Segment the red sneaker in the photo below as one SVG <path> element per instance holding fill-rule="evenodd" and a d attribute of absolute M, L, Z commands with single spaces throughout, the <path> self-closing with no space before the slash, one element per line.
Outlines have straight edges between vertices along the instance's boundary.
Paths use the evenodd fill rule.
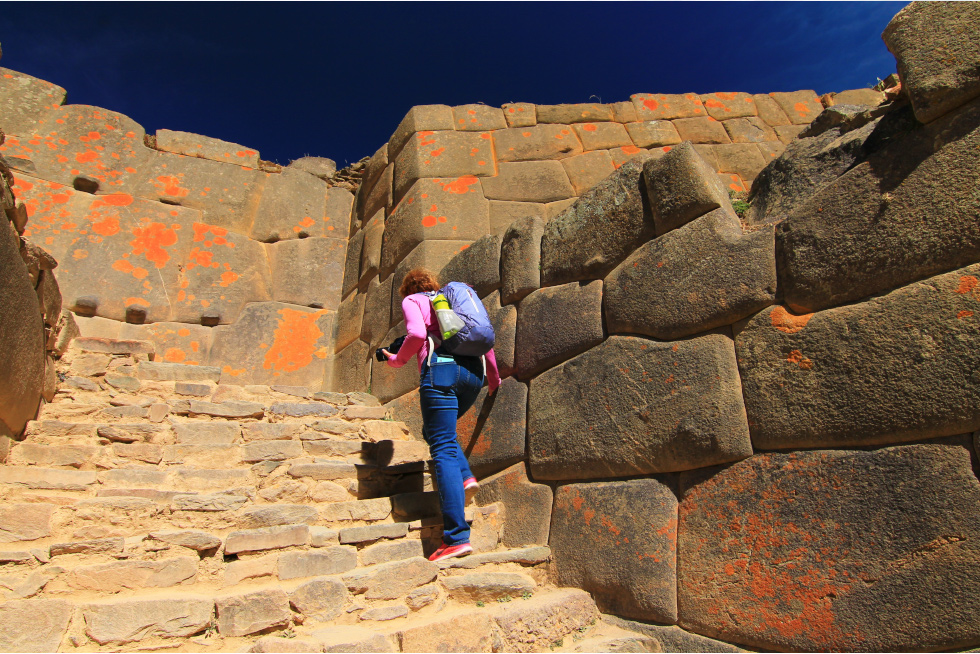
<path fill-rule="evenodd" d="M 435 562 L 455 557 L 464 556 L 473 552 L 472 546 L 468 543 L 462 543 L 455 545 L 449 546 L 443 543 L 433 554 L 429 556 L 428 561 Z"/>
<path fill-rule="evenodd" d="M 479 484 L 475 477 L 470 477 L 464 481 L 463 485 L 464 491 L 478 490 Z"/>

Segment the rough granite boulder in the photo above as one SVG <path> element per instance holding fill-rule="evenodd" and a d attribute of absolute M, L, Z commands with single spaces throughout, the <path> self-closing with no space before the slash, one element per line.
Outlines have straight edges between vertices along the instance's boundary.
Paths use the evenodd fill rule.
<path fill-rule="evenodd" d="M 714 209 L 722 208 L 731 211 L 731 205 L 726 191 L 712 166 L 707 163 L 690 142 L 684 142 L 659 159 L 650 160 L 643 164 L 643 179 L 657 235 L 662 235 Z"/>
<path fill-rule="evenodd" d="M 677 621 L 676 581 L 677 577 L 677 500 L 671 487 L 655 478 L 629 481 L 569 484 L 559 487 L 556 493 L 550 545 L 552 549 L 557 585 L 584 589 L 594 597 L 599 610 L 621 616 L 670 624 Z"/>
<path fill-rule="evenodd" d="M 917 119 L 923 123 L 927 123 L 980 95 L 980 41 L 976 38 L 980 27 L 980 7 L 972 3 L 938 2 L 914 2 L 903 8 L 891 21 L 885 29 L 882 37 L 887 47 L 895 56 L 903 90 L 908 94 Z"/>
<path fill-rule="evenodd" d="M 713 333 L 667 344 L 639 337 L 611 336 L 599 346 L 531 380 L 528 414 L 528 448 L 532 475 L 537 479 L 582 479 L 629 476 L 691 469 L 743 459 L 752 453 L 733 344 L 727 335 Z"/>
<path fill-rule="evenodd" d="M 644 155 L 631 160 L 624 164 L 612 175 L 580 197 L 573 205 L 546 224 L 541 241 L 541 283 L 547 287 L 574 281 L 601 278 L 640 245 L 654 235 L 654 224 L 645 196 L 641 177 L 644 167 Z"/>
<path fill-rule="evenodd" d="M 755 313 L 773 303 L 776 289 L 774 234 L 770 226 L 744 234 L 736 216 L 725 209 L 717 209 L 640 247 L 606 278 L 604 299 L 606 324 L 609 333 L 627 333 L 642 334 L 665 340 L 675 339 L 734 323 Z"/>
<path fill-rule="evenodd" d="M 906 121 L 907 133 L 893 136 L 882 148 L 795 207 L 777 229 L 777 262 L 780 288 L 787 305 L 799 312 L 814 311 L 857 300 L 980 260 L 980 205 L 975 194 L 980 181 L 980 99 L 923 127 Z M 896 111 L 881 120 L 902 121 L 902 111 Z"/>
<path fill-rule="evenodd" d="M 678 595 L 680 627 L 709 637 L 771 651 L 959 651 L 980 645 L 980 571 L 975 564 L 980 553 L 980 518 L 973 509 L 980 500 L 980 485 L 973 473 L 968 438 L 955 441 L 904 446 L 868 451 L 809 451 L 763 454 L 722 469 L 711 469 L 683 474 L 679 512 Z"/>
<path fill-rule="evenodd" d="M 753 444 L 762 449 L 848 446 L 882 444 L 957 434 L 980 429 L 980 350 L 976 347 L 980 339 L 980 263 L 905 287 L 869 301 L 810 314 L 796 315 L 777 305 L 752 317 L 735 338 Z"/>
<path fill-rule="evenodd" d="M 499 471 L 525 457 L 527 385 L 510 377 L 505 379 L 493 396 L 485 389 L 481 392 L 472 408 L 459 419 L 457 426 L 457 437 L 474 475 L 483 476 Z"/>
<path fill-rule="evenodd" d="M 500 302 L 505 305 L 518 302 L 531 292 L 539 288 L 541 272 L 540 266 L 541 242 L 544 231 L 544 221 L 539 217 L 530 215 L 515 220 L 504 234 L 500 253 L 500 269 L 501 285 Z"/>
<path fill-rule="evenodd" d="M 537 290 L 523 299 L 518 310 L 515 355 L 515 362 L 520 379 L 527 379 L 600 343 L 603 338 L 602 313 L 602 282 L 597 280 L 586 283 L 574 282 Z"/>
<path fill-rule="evenodd" d="M 471 286 L 481 299 L 500 287 L 501 283 L 500 269 L 501 247 L 501 237 L 494 235 L 487 235 L 480 238 L 470 245 L 448 262 L 439 274 L 439 283 L 443 285 L 451 281 L 457 281 L 465 283 Z"/>

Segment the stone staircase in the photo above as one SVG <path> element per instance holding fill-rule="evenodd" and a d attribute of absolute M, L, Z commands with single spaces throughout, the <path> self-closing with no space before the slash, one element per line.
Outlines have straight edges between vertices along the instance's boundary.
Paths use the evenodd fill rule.
<path fill-rule="evenodd" d="M 503 505 L 467 506 L 475 554 L 435 564 L 425 558 L 441 541 L 441 521 L 426 448 L 370 394 L 311 393 L 303 387 L 219 386 L 217 368 L 158 362 L 149 342 L 78 338 L 59 363 L 60 389 L 0 467 L 0 647 L 4 651 L 456 651 L 657 651 L 651 639 L 602 622 L 592 598 L 582 590 L 554 588 L 548 577 L 549 547 L 502 548 Z"/>

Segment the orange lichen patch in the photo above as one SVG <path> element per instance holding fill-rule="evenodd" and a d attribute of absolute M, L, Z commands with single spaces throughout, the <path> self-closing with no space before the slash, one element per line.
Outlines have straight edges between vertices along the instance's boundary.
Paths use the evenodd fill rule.
<path fill-rule="evenodd" d="M 633 155 L 638 154 L 641 150 L 639 147 L 631 145 L 632 146 L 625 146 L 621 148 L 622 152 L 628 155 Z"/>
<path fill-rule="evenodd" d="M 811 360 L 803 356 L 801 350 L 793 350 L 787 358 L 786 361 L 798 365 L 800 369 L 810 369 L 814 366 Z"/>
<path fill-rule="evenodd" d="M 421 146 L 426 146 L 435 143 L 435 139 L 428 139 L 427 137 L 431 136 L 435 133 L 431 131 L 423 131 L 416 134 Z"/>
<path fill-rule="evenodd" d="M 134 240 L 130 242 L 133 255 L 143 255 L 158 268 L 163 268 L 169 260 L 171 255 L 164 249 L 177 243 L 178 238 L 175 230 L 161 223 L 152 222 L 143 227 L 138 227 L 133 229 Z"/>
<path fill-rule="evenodd" d="M 794 334 L 803 330 L 813 315 L 813 313 L 798 315 L 791 313 L 781 306 L 776 306 L 770 314 L 771 323 L 773 327 L 787 334 Z"/>
<path fill-rule="evenodd" d="M 652 98 L 644 99 L 643 103 L 646 108 L 652 111 L 654 111 L 659 108 L 659 104 L 656 100 Z"/>
<path fill-rule="evenodd" d="M 979 299 L 978 294 L 978 285 L 980 285 L 980 281 L 974 276 L 961 276 L 959 284 L 955 292 L 959 294 L 970 294 Z"/>
<path fill-rule="evenodd" d="M 591 123 L 587 123 L 583 125 L 583 129 L 586 131 L 593 132 L 597 130 L 597 126 Z"/>
<path fill-rule="evenodd" d="M 186 358 L 186 354 L 184 350 L 174 347 L 167 349 L 164 355 L 163 359 L 165 362 L 178 363 L 184 362 Z"/>
<path fill-rule="evenodd" d="M 222 369 L 222 374 L 226 374 L 231 376 L 236 377 L 246 372 L 246 368 L 238 369 L 234 369 L 229 365 L 225 365 Z"/>
<path fill-rule="evenodd" d="M 437 224 L 437 220 L 435 216 L 427 215 L 422 218 L 421 223 L 423 227 L 432 227 Z"/>
<path fill-rule="evenodd" d="M 228 287 L 232 283 L 239 279 L 239 275 L 236 273 L 230 271 L 226 271 L 221 274 L 221 278 L 220 287 Z"/>
<path fill-rule="evenodd" d="M 805 103 L 801 102 L 794 103 L 794 110 L 799 113 L 800 116 L 803 117 L 810 113 L 810 109 Z"/>
<path fill-rule="evenodd" d="M 92 231 L 102 236 L 111 236 L 119 232 L 119 219 L 115 216 L 109 215 L 96 222 L 92 222 L 91 227 Z"/>
<path fill-rule="evenodd" d="M 87 151 L 85 152 L 76 154 L 75 159 L 77 161 L 80 163 L 91 163 L 99 158 L 99 154 L 94 151 Z"/>
<path fill-rule="evenodd" d="M 168 195 L 174 197 L 186 197 L 189 193 L 189 189 L 180 186 L 180 180 L 175 176 L 162 175 L 157 177 L 153 182 L 154 185 L 161 194 Z"/>
<path fill-rule="evenodd" d="M 137 305 L 145 307 L 150 307 L 150 302 L 142 298 L 133 297 L 129 297 L 124 300 L 124 303 L 126 306 Z"/>
<path fill-rule="evenodd" d="M 74 259 L 78 260 L 83 259 L 88 257 L 88 251 L 81 249 L 75 249 L 72 255 Z"/>
<path fill-rule="evenodd" d="M 958 312 L 957 317 L 959 319 L 964 319 L 970 317 L 974 315 L 973 311 L 964 310 Z"/>
<path fill-rule="evenodd" d="M 720 99 L 726 101 L 730 101 L 735 99 L 738 93 L 732 92 L 716 92 L 714 95 Z"/>
<path fill-rule="evenodd" d="M 121 207 L 128 206 L 133 203 L 134 199 L 132 195 L 124 193 L 114 193 L 100 196 L 92 203 L 91 208 L 95 209 L 108 206 Z"/>
<path fill-rule="evenodd" d="M 438 180 L 435 181 L 442 186 L 443 191 L 458 194 L 463 194 L 476 189 L 470 189 L 469 187 L 477 183 L 479 178 L 471 175 L 464 175 L 450 182 L 444 183 Z"/>
<path fill-rule="evenodd" d="M 177 332 L 178 336 L 182 337 L 186 337 L 190 335 L 190 331 L 188 329 L 184 328 L 180 328 Z"/>
<path fill-rule="evenodd" d="M 300 225 L 304 227 L 309 227 L 315 224 L 315 222 L 311 217 L 307 216 L 302 220 L 300 221 Z"/>
<path fill-rule="evenodd" d="M 212 261 L 214 253 L 206 250 L 202 250 L 198 247 L 193 247 L 188 256 L 189 262 L 186 269 L 190 270 L 197 266 L 208 268 L 218 268 L 220 264 Z"/>
<path fill-rule="evenodd" d="M 317 320 L 328 312 L 324 310 L 310 313 L 284 308 L 277 312 L 282 316 L 274 333 L 274 340 L 272 346 L 266 353 L 262 367 L 267 370 L 290 372 L 300 369 L 310 364 L 317 349 L 317 341 L 324 336 L 317 324 Z"/>
<path fill-rule="evenodd" d="M 431 156 L 436 157 L 440 156 L 445 151 L 445 147 L 441 147 L 437 149 L 430 152 Z"/>
<path fill-rule="evenodd" d="M 244 158 L 254 156 L 258 153 L 256 151 L 248 150 L 243 151 L 237 151 L 236 154 L 237 157 Z"/>
<path fill-rule="evenodd" d="M 199 352 L 200 346 L 199 342 L 197 341 L 191 341 L 190 344 L 192 351 L 196 353 Z"/>

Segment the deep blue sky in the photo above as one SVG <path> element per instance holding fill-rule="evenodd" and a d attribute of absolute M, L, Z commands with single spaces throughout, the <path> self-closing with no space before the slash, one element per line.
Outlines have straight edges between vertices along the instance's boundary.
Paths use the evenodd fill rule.
<path fill-rule="evenodd" d="M 278 3 L 1 3 L 0 38 L 4 52 L 0 66 L 31 74 L 67 88 L 69 103 L 96 105 L 126 114 L 152 132 L 161 128 L 199 133 L 259 149 L 262 158 L 283 163 L 305 155 L 328 156 L 342 166 L 372 153 L 387 140 L 411 105 L 482 103 L 495 106 L 514 101 L 548 104 L 627 100 L 633 92 L 663 93 L 733 91 L 762 92 L 813 89 L 819 93 L 869 86 L 896 70 L 879 34 L 905 2 L 819 3 L 746 2 L 730 3 L 609 2 Z"/>

